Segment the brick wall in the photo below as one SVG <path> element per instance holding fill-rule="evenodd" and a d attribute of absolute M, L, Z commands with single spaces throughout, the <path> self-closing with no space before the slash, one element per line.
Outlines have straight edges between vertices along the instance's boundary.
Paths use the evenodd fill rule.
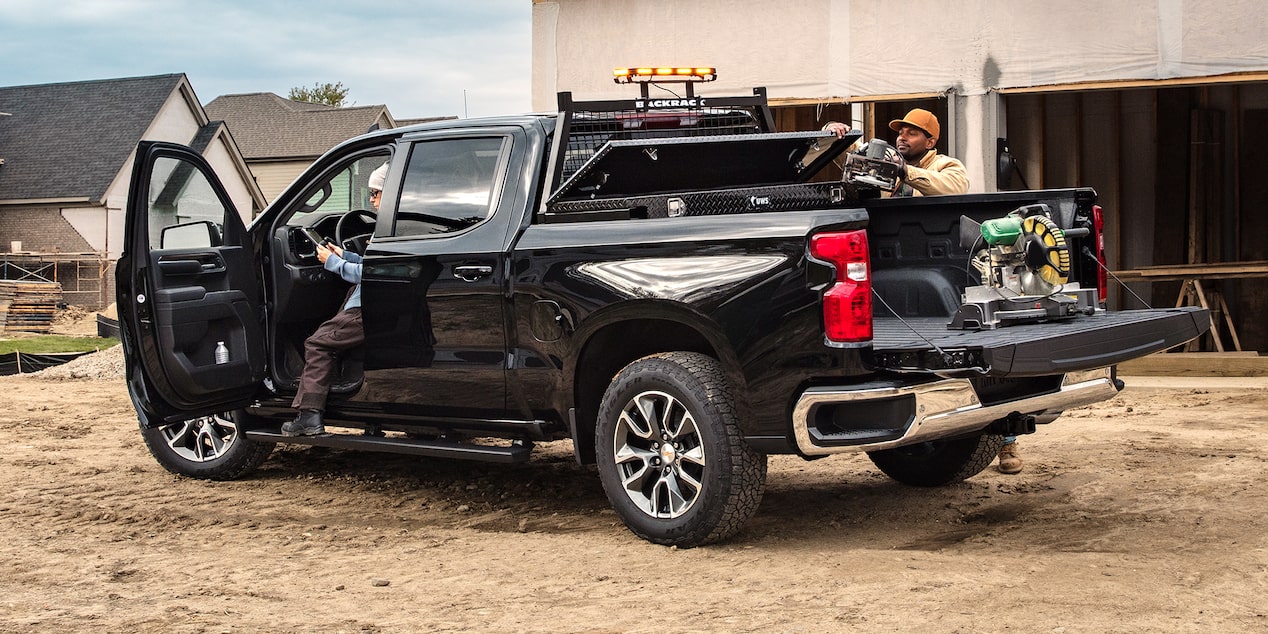
<path fill-rule="evenodd" d="M 0 270 L 0 276 L 9 279 L 33 278 L 25 271 L 36 271 L 40 278 L 61 282 L 64 302 L 90 309 L 99 309 L 113 301 L 113 262 L 106 262 L 107 269 L 103 274 L 98 261 L 41 263 L 11 254 L 11 241 L 22 241 L 22 252 L 45 253 L 88 253 L 94 250 L 74 227 L 63 218 L 59 207 L 0 207 L 0 256 L 4 256 L 7 262 Z"/>
<path fill-rule="evenodd" d="M 10 241 L 21 240 L 23 251 L 51 253 L 68 253 L 89 252 L 93 250 L 86 240 L 62 217 L 60 207 L 5 207 L 0 209 L 0 251 L 10 252 Z"/>

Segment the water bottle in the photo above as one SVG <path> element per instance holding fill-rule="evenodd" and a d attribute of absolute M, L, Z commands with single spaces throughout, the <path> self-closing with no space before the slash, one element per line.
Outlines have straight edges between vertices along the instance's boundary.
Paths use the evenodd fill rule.
<path fill-rule="evenodd" d="M 218 341 L 214 352 L 215 362 L 217 364 L 226 364 L 229 360 L 229 352 L 224 342 L 225 341 Z"/>

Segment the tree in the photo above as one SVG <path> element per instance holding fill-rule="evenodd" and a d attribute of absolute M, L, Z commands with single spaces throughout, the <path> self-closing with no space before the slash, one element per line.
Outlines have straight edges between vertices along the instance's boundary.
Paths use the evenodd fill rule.
<path fill-rule="evenodd" d="M 341 107 L 346 106 L 346 99 L 349 89 L 340 82 L 334 83 L 315 83 L 312 88 L 300 87 L 291 88 L 288 98 L 292 100 Z"/>

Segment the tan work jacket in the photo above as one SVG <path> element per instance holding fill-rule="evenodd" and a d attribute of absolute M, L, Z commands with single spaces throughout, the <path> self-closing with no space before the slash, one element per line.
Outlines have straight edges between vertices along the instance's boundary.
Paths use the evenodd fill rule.
<path fill-rule="evenodd" d="M 957 159 L 937 153 L 936 149 L 930 149 L 918 163 L 909 163 L 907 167 L 907 176 L 903 183 L 909 186 L 915 191 L 914 195 L 925 195 L 960 194 L 968 192 L 969 182 L 965 166 Z"/>

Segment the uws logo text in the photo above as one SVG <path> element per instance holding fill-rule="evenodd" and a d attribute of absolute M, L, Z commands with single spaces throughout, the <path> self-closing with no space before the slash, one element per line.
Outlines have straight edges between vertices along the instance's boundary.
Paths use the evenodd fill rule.
<path fill-rule="evenodd" d="M 706 98 L 687 98 L 685 99 L 669 99 L 647 100 L 635 100 L 635 107 L 639 109 L 648 108 L 652 109 L 661 108 L 688 107 L 704 107 L 706 104 Z"/>

